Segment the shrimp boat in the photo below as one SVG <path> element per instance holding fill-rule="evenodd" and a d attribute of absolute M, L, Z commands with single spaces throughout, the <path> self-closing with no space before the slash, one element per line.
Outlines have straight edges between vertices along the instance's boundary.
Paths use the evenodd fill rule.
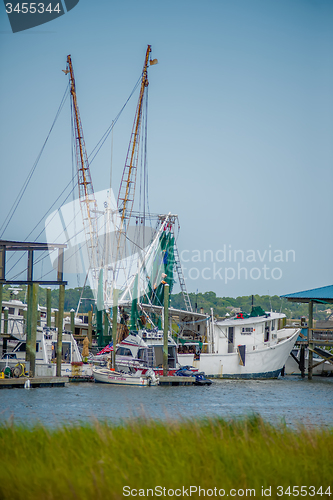
<path fill-rule="evenodd" d="M 199 348 L 197 342 L 195 352 L 185 352 L 183 343 L 178 352 L 178 361 L 182 364 L 191 364 L 200 371 L 204 371 L 209 377 L 254 379 L 277 378 L 285 365 L 291 351 L 296 343 L 300 330 L 299 328 L 284 328 L 285 318 L 284 314 L 272 312 L 266 312 L 259 307 L 253 307 L 249 315 L 241 313 L 232 318 L 219 321 L 210 320 L 208 327 L 209 341 L 204 351 Z"/>
<path fill-rule="evenodd" d="M 97 310 L 97 326 L 99 345 L 103 347 L 103 331 L 112 332 L 113 345 L 118 347 L 112 366 L 94 368 L 93 375 L 96 381 L 119 384 L 149 385 L 148 369 L 152 369 L 156 377 L 161 371 L 161 352 L 163 342 L 158 336 L 162 331 L 169 330 L 168 353 L 168 369 L 170 375 L 182 366 L 190 366 L 213 377 L 250 378 L 278 377 L 297 338 L 298 330 L 288 331 L 289 338 L 279 343 L 278 334 L 283 329 L 282 322 L 284 315 L 263 312 L 216 322 L 212 315 L 193 312 L 182 271 L 176 241 L 179 228 L 178 216 L 174 214 L 150 214 L 147 190 L 148 185 L 146 164 L 147 136 L 146 118 L 144 114 L 148 83 L 148 66 L 158 61 L 149 59 L 152 46 L 148 46 L 142 73 L 140 91 L 131 137 L 117 199 L 111 189 L 94 195 L 77 102 L 73 70 L 70 55 L 65 73 L 70 75 L 70 84 L 74 110 L 73 125 L 79 183 L 79 200 L 57 214 L 51 214 L 46 229 L 47 234 L 55 224 L 56 229 L 64 227 L 57 240 L 50 234 L 48 240 L 69 245 L 65 252 L 66 272 L 72 268 L 75 273 L 78 267 L 75 261 L 81 255 L 83 268 L 87 273 L 87 279 L 94 294 Z M 167 284 L 171 294 L 175 280 L 176 274 L 184 298 L 185 310 L 176 310 L 168 307 L 169 326 L 164 328 L 164 296 Z M 146 363 L 140 365 L 139 347 L 129 346 L 134 336 L 146 344 L 140 346 L 147 355 Z M 136 177 L 140 178 L 140 212 L 133 211 Z M 83 232 L 71 225 L 74 213 L 79 213 L 79 205 L 83 216 Z M 190 338 L 192 345 L 192 351 L 185 351 Z M 137 176 L 137 169 L 141 164 L 143 171 Z M 139 162 L 139 149 L 142 157 Z"/>

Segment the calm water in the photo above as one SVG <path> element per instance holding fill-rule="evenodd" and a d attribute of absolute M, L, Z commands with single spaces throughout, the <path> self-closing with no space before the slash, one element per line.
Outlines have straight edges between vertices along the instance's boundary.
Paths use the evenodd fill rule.
<path fill-rule="evenodd" d="M 63 423 L 76 423 L 93 419 L 106 419 L 115 423 L 140 416 L 156 419 L 176 419 L 207 416 L 221 416 L 227 418 L 255 413 L 260 414 L 267 422 L 278 423 L 283 419 L 288 425 L 293 427 L 300 423 L 313 426 L 333 426 L 333 378 L 316 378 L 312 381 L 295 377 L 285 377 L 277 380 L 257 381 L 244 381 L 218 380 L 208 387 L 187 386 L 183 387 L 122 387 L 91 383 L 71 384 L 63 388 L 5 389 L 0 390 L 0 418 L 2 422 L 12 419 L 16 422 L 31 424 L 38 422 L 51 426 Z"/>

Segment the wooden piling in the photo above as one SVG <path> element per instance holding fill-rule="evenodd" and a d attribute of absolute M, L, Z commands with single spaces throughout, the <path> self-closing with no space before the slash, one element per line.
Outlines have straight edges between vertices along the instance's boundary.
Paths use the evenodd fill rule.
<path fill-rule="evenodd" d="M 51 288 L 47 288 L 46 292 L 47 304 L 47 320 L 46 325 L 47 327 L 51 327 Z"/>
<path fill-rule="evenodd" d="M 72 309 L 71 308 L 70 312 L 71 328 L 71 332 L 73 336 L 75 333 L 75 311 L 76 310 Z"/>
<path fill-rule="evenodd" d="M 7 335 L 8 333 L 8 319 L 9 309 L 10 308 L 6 307 L 4 309 L 4 334 Z M 3 343 L 2 350 L 2 355 L 4 355 L 7 351 L 7 338 L 3 337 L 2 339 Z M 0 331 L 1 329 L 1 315 L 2 307 L 1 305 L 0 312 Z"/>
<path fill-rule="evenodd" d="M 32 377 L 35 377 L 36 353 L 37 330 L 38 314 L 38 297 L 39 285 L 35 283 L 32 286 L 32 290 L 31 313 L 31 340 L 30 363 L 30 372 Z"/>
<path fill-rule="evenodd" d="M 300 357 L 299 366 L 301 373 L 301 377 L 304 378 L 305 378 L 305 347 L 303 344 L 300 349 Z"/>
<path fill-rule="evenodd" d="M 38 306 L 38 295 L 39 285 L 35 283 L 28 285 L 27 304 L 27 312 L 26 335 L 26 360 L 30 365 L 30 371 L 29 376 L 34 378 L 35 374 L 36 346 L 37 332 Z"/>
<path fill-rule="evenodd" d="M 8 319 L 9 309 L 10 308 L 6 307 L 4 309 L 4 334 L 8 334 Z"/>
<path fill-rule="evenodd" d="M 313 328 L 313 302 L 311 299 L 309 302 L 309 311 L 308 332 L 308 380 L 312 380 L 313 372 L 313 354 L 312 350 L 313 346 L 312 340 L 313 334 L 312 330 Z"/>
<path fill-rule="evenodd" d="M 106 339 L 108 335 L 109 331 L 108 311 L 104 310 L 104 322 L 103 333 L 104 339 Z"/>
<path fill-rule="evenodd" d="M 0 283 L 0 334 L 2 333 L 1 328 L 2 310 L 2 306 L 3 290 L 3 283 Z"/>
<path fill-rule="evenodd" d="M 97 309 L 96 314 L 96 321 L 97 337 L 98 345 L 99 347 L 103 347 L 103 311 Z"/>
<path fill-rule="evenodd" d="M 92 310 L 89 310 L 88 313 L 88 333 L 87 333 L 90 345 L 91 347 L 92 343 Z"/>
<path fill-rule="evenodd" d="M 31 335 L 31 320 L 32 304 L 33 286 L 32 284 L 28 284 L 27 289 L 27 303 L 26 324 L 26 362 L 30 364 L 30 354 L 32 350 Z"/>
<path fill-rule="evenodd" d="M 169 318 L 169 286 L 168 284 L 164 284 L 164 328 L 163 341 L 164 339 L 163 346 L 163 376 L 167 376 L 168 370 L 168 340 Z"/>
<path fill-rule="evenodd" d="M 115 370 L 116 364 L 116 354 L 117 332 L 117 327 L 118 305 L 118 298 L 119 290 L 115 289 L 113 291 L 113 308 L 112 329 L 112 338 L 113 342 L 112 361 L 112 368 L 114 368 Z"/>
<path fill-rule="evenodd" d="M 62 341 L 63 321 L 64 309 L 65 289 L 65 285 L 60 283 L 59 288 L 59 303 L 58 318 L 57 349 L 57 359 L 56 376 L 61 378 L 62 349 Z"/>

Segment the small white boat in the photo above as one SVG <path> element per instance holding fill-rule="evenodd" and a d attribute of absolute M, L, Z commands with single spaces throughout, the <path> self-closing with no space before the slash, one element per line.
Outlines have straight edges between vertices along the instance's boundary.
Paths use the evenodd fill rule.
<path fill-rule="evenodd" d="M 150 369 L 136 369 L 132 367 L 124 365 L 120 368 L 117 364 L 117 371 L 112 369 L 108 367 L 104 368 L 93 368 L 93 375 L 95 382 L 106 383 L 110 384 L 123 385 L 148 386 L 154 385 L 158 385 L 158 378 L 156 378 L 154 371 Z"/>

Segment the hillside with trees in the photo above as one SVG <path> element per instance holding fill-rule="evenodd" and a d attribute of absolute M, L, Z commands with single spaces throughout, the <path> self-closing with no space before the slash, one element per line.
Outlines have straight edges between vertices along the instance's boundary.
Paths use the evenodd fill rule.
<path fill-rule="evenodd" d="M 210 314 L 210 309 L 213 308 L 214 316 L 223 317 L 228 313 L 231 314 L 232 308 L 240 308 L 242 312 L 250 313 L 252 302 L 252 296 L 240 296 L 236 298 L 228 297 L 217 297 L 214 291 L 196 294 L 190 293 L 189 295 L 193 309 L 198 311 L 202 308 L 205 313 Z M 276 295 L 272 296 L 266 295 L 260 296 L 254 294 L 253 299 L 254 306 L 259 306 L 266 311 L 282 312 L 289 318 L 297 319 L 308 315 L 308 304 L 290 302 L 286 299 L 282 298 Z M 330 307 L 326 304 L 314 304 L 314 319 L 319 320 L 323 320 L 328 316 L 324 311 Z M 182 293 L 171 295 L 171 306 L 180 309 L 185 309 Z"/>
<path fill-rule="evenodd" d="M 244 312 L 249 313 L 251 310 L 252 296 L 226 297 L 217 297 L 215 292 L 211 291 L 206 293 L 189 294 L 193 309 L 198 311 L 202 308 L 205 313 L 209 314 L 212 307 L 215 315 L 213 316 L 224 317 L 227 313 L 232 314 L 232 308 L 239 308 Z M 282 312 L 289 318 L 298 319 L 308 314 L 308 305 L 299 303 L 290 302 L 276 295 L 272 296 L 266 295 L 254 295 L 253 300 L 254 306 L 259 306 L 268 311 Z M 68 312 L 72 309 L 76 310 L 82 292 L 82 288 L 79 287 L 65 290 L 65 311 Z M 15 298 L 26 303 L 26 287 L 22 286 L 17 288 L 18 293 L 13 293 L 13 287 L 6 285 L 3 288 L 3 300 L 9 300 Z M 89 311 L 94 303 L 93 295 L 90 287 L 86 287 L 82 296 L 80 308 L 80 313 L 85 313 Z M 324 311 L 330 307 L 326 304 L 314 304 L 314 319 L 319 320 L 325 320 L 328 314 Z M 171 307 L 179 309 L 185 309 L 182 293 L 171 295 Z M 46 307 L 46 288 L 40 287 L 38 296 L 39 304 Z M 58 289 L 51 290 L 51 307 L 57 308 L 59 295 Z"/>

